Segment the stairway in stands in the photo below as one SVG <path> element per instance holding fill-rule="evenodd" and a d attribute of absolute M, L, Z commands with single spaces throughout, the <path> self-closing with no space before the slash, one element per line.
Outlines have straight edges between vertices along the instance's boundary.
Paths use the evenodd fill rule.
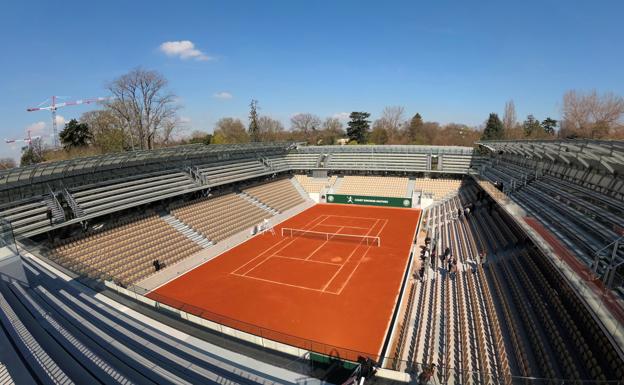
<path fill-rule="evenodd" d="M 259 207 L 268 212 L 272 215 L 276 215 L 280 212 L 261 202 L 261 201 L 250 195 L 245 192 L 241 191 L 242 192 L 235 194 L 239 197 L 245 200 L 258 207 Z"/>
<path fill-rule="evenodd" d="M 170 214 L 162 215 L 161 214 L 161 218 L 169 224 L 175 229 L 188 238 L 199 245 L 203 248 L 207 248 L 213 245 L 213 242 L 202 235 L 174 216 Z"/>
<path fill-rule="evenodd" d="M 53 223 L 59 223 L 65 221 L 65 215 L 63 210 L 58 203 L 55 197 L 50 194 L 45 196 L 44 199 L 45 203 L 52 213 Z"/>

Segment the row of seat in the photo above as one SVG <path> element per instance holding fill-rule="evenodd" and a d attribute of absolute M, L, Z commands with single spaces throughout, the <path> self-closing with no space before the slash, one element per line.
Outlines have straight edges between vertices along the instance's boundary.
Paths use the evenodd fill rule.
<path fill-rule="evenodd" d="M 426 154 L 405 154 L 395 153 L 391 154 L 369 153 L 345 153 L 338 152 L 330 154 L 325 166 L 329 169 L 336 170 L 369 170 L 385 171 L 422 172 L 427 170 L 427 166 L 428 158 Z"/>
<path fill-rule="evenodd" d="M 296 174 L 295 177 L 296 181 L 300 184 L 305 191 L 309 193 L 319 193 L 325 190 L 329 190 L 334 184 L 336 182 L 337 176 L 333 176 L 321 178 L 310 177 L 306 175 Z"/>
<path fill-rule="evenodd" d="M 51 208 L 46 201 L 46 196 L 9 204 L 0 209 L 0 218 L 4 219 L 11 223 L 14 232 L 17 236 L 38 230 L 45 229 L 50 227 L 50 220 L 48 217 L 48 211 L 51 212 Z"/>
<path fill-rule="evenodd" d="M 85 214 L 102 214 L 117 211 L 124 207 L 129 207 L 151 202 L 172 195 L 176 195 L 195 190 L 199 187 L 188 174 L 181 172 L 171 172 L 153 176 L 140 176 L 128 181 L 111 183 L 102 185 L 100 184 L 71 191 L 75 201 Z"/>
<path fill-rule="evenodd" d="M 124 285 L 128 285 L 141 280 L 156 272 L 152 263 L 156 259 L 163 266 L 171 265 L 186 258 L 200 250 L 200 246 L 183 235 L 158 216 L 153 215 L 137 221 L 94 234 L 89 234 L 64 244 L 58 244 L 49 255 L 51 259 L 73 271 L 95 279 L 111 279 Z M 167 243 L 163 244 L 162 239 L 167 239 Z"/>
<path fill-rule="evenodd" d="M 527 247 L 524 241 L 525 237 L 518 234 L 517 224 L 506 221 L 496 207 L 488 216 L 484 211 L 477 230 L 485 234 L 493 234 L 492 227 L 500 230 L 497 237 L 505 238 L 507 242 L 498 242 L 498 250 L 488 246 L 488 253 L 498 253 L 509 254 L 508 249 L 521 241 L 521 253 L 512 253 L 507 257 L 488 257 L 488 261 L 493 260 L 494 264 L 487 264 L 490 277 L 502 307 L 505 322 L 511 330 L 512 344 L 517 365 L 523 376 L 530 372 L 526 354 L 520 336 L 515 332 L 520 330 L 514 322 L 511 311 L 497 275 L 497 270 L 502 270 L 504 276 L 503 280 L 511 291 L 515 306 L 520 311 L 523 328 L 527 334 L 534 352 L 540 360 L 539 364 L 543 376 L 557 375 L 569 378 L 616 378 L 623 373 L 614 370 L 620 362 L 616 359 L 616 354 L 610 346 L 609 342 L 605 340 L 605 351 L 591 352 L 580 331 L 580 325 L 588 322 L 589 328 L 597 327 L 595 321 L 590 317 L 584 318 L 574 318 L 561 302 L 568 299 L 576 303 L 575 310 L 588 314 L 587 308 L 578 302 L 578 297 L 553 266 L 535 251 Z M 540 319 L 541 330 L 548 336 L 548 343 L 542 339 L 536 329 L 535 317 Z M 598 363 L 597 355 L 605 355 L 611 357 L 608 362 Z M 595 331 L 592 337 L 602 340 L 606 339 L 603 333 Z M 543 346 L 544 351 L 540 353 L 538 345 Z M 499 247 L 505 243 L 509 244 L 507 248 Z M 483 211 L 485 204 L 476 211 Z M 516 283 L 513 279 L 519 279 L 521 283 Z M 586 372 L 579 372 L 583 366 Z M 536 266 L 536 261 L 540 262 L 541 266 Z M 551 359 L 553 353 L 556 360 Z"/>
<path fill-rule="evenodd" d="M 432 194 L 435 200 L 441 200 L 445 197 L 451 194 L 456 193 L 462 184 L 462 180 L 438 178 L 440 179 L 420 178 L 416 178 L 415 181 L 414 191 L 420 191 L 424 193 Z"/>
<path fill-rule="evenodd" d="M 415 307 L 419 312 L 438 311 L 444 319 L 454 319 L 454 325 L 461 325 L 458 331 L 449 330 L 448 325 L 439 326 L 444 333 L 459 337 L 460 344 L 466 337 L 462 335 L 472 328 L 470 335 L 485 337 L 474 341 L 475 350 L 466 352 L 474 359 L 466 358 L 460 347 L 455 351 L 461 356 L 450 361 L 459 363 L 462 371 L 456 379 L 451 378 L 459 369 L 446 373 L 443 368 L 449 367 L 449 357 L 440 360 L 441 381 L 467 383 L 476 380 L 467 378 L 477 370 L 481 382 L 510 383 L 512 365 L 520 376 L 540 376 L 546 378 L 595 378 L 600 380 L 621 378 L 624 371 L 621 360 L 587 308 L 579 301 L 578 296 L 553 265 L 526 244 L 526 235 L 495 206 L 489 209 L 486 201 L 477 202 L 467 198 L 473 193 L 464 193 L 463 188 L 458 196 L 428 208 L 424 214 L 429 231 L 435 230 L 441 253 L 447 245 L 464 268 L 457 271 L 458 283 L 456 288 L 458 307 L 446 305 L 439 309 L 422 306 L 418 298 L 428 286 L 417 289 Z M 486 256 L 485 268 L 476 265 L 471 269 L 476 275 L 470 274 L 466 258 L 478 260 L 477 253 Z M 462 200 L 475 204 L 473 211 L 467 216 L 456 215 L 462 208 Z M 436 274 L 444 276 L 446 267 L 434 259 L 431 264 Z M 433 336 L 425 331 L 419 331 L 415 344 L 418 349 L 422 335 Z M 463 321 L 460 312 L 465 309 L 471 312 L 471 318 Z M 602 341 L 596 345 L 588 344 L 589 340 Z M 414 355 L 414 362 L 421 361 L 420 357 Z M 433 327 L 420 320 L 423 327 Z M 497 353 L 493 356 L 488 353 L 489 349 Z M 423 341 L 429 345 L 437 341 Z M 511 346 L 507 354 L 505 346 Z M 525 250 L 518 253 L 514 250 Z"/>
<path fill-rule="evenodd" d="M 98 300 L 92 292 L 83 291 L 75 285 L 69 284 L 50 272 L 24 258 L 28 284 L 10 279 L 0 280 L 0 332 L 3 354 L 15 352 L 16 360 L 9 369 L 18 384 L 167 384 L 216 383 L 240 383 L 245 384 L 274 382 L 273 372 L 266 374 L 257 368 L 222 357 L 223 351 L 205 344 L 174 337 L 154 325 L 137 320 L 126 313 Z M 9 383 L 0 371 L 1 384 Z"/>
<path fill-rule="evenodd" d="M 261 161 L 253 159 L 255 160 L 224 161 L 198 167 L 199 172 L 206 180 L 209 186 L 215 186 L 260 176 L 272 172 Z"/>
<path fill-rule="evenodd" d="M 277 181 L 245 189 L 243 191 L 247 194 L 258 200 L 264 204 L 280 212 L 283 212 L 305 201 L 289 179 L 282 179 Z"/>
<path fill-rule="evenodd" d="M 272 216 L 269 212 L 255 205 L 235 194 L 231 193 L 214 198 L 206 199 L 188 203 L 183 206 L 171 210 L 171 213 L 185 224 L 205 237 L 215 243 L 223 240 L 234 234 L 251 227 Z"/>
<path fill-rule="evenodd" d="M 337 194 L 348 194 L 372 196 L 401 197 L 407 197 L 409 180 L 408 178 L 396 177 L 362 176 L 344 176 L 340 185 L 337 190 Z"/>
<path fill-rule="evenodd" d="M 624 367 L 621 360 L 613 349 L 608 339 L 587 308 L 581 301 L 578 296 L 552 264 L 537 252 L 531 250 L 525 254 L 525 259 L 535 275 L 541 276 L 537 281 L 541 286 L 540 290 L 544 291 L 557 309 L 558 313 L 563 315 L 567 320 L 563 322 L 572 333 L 571 340 L 576 342 L 581 348 L 582 360 L 597 359 L 604 370 L 603 373 L 610 373 L 609 378 L 624 378 Z M 593 348 L 591 354 L 587 350 L 587 345 Z M 590 369 L 591 372 L 597 371 L 595 367 Z M 573 332 L 575 328 L 579 333 Z M 584 344 L 589 341 L 593 343 Z"/>

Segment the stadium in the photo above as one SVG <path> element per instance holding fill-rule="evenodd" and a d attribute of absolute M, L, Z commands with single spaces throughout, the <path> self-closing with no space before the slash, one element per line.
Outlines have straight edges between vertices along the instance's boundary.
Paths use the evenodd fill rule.
<path fill-rule="evenodd" d="M 411 383 L 428 370 L 435 384 L 624 384 L 624 143 L 615 141 L 582 140 L 518 141 L 481 141 L 474 147 L 400 145 L 310 146 L 297 143 L 254 143 L 230 145 L 195 145 L 119 153 L 47 163 L 0 171 L 0 195 L 3 245 L 0 260 L 0 383 L 87 383 L 343 383 L 368 370 L 367 383 Z"/>

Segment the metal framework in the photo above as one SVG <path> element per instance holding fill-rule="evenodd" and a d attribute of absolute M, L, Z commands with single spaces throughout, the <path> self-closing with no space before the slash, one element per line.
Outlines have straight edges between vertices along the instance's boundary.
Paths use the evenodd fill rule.
<path fill-rule="evenodd" d="M 95 173 L 106 170 L 117 169 L 153 164 L 159 164 L 171 166 L 174 162 L 189 160 L 197 162 L 204 158 L 215 158 L 221 160 L 228 160 L 232 154 L 238 153 L 243 154 L 273 152 L 285 152 L 293 143 L 247 143 L 245 144 L 219 145 L 211 145 L 207 146 L 202 144 L 178 146 L 152 150 L 129 151 L 39 164 L 0 171 L 0 190 L 9 189 L 21 185 L 57 179 L 84 174 Z"/>
<path fill-rule="evenodd" d="M 331 145 L 329 146 L 298 146 L 297 150 L 302 153 L 378 153 L 382 154 L 387 153 L 428 154 L 446 154 L 469 155 L 473 155 L 475 150 L 471 147 L 449 146 L 434 146 L 412 145 L 343 145 Z"/>
<path fill-rule="evenodd" d="M 563 163 L 569 166 L 579 166 L 584 169 L 596 169 L 610 174 L 621 173 L 624 169 L 624 141 L 590 140 L 503 140 L 501 141 L 482 141 L 476 143 L 493 152 L 512 154 L 525 158 L 556 163 Z"/>

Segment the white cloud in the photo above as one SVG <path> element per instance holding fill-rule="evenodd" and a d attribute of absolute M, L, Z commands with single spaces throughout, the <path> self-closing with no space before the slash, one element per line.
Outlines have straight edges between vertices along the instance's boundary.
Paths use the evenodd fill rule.
<path fill-rule="evenodd" d="M 59 115 L 57 115 L 56 118 L 56 123 L 59 130 L 59 131 L 63 129 L 66 122 L 65 118 L 63 116 Z"/>
<path fill-rule="evenodd" d="M 224 100 L 233 98 L 233 96 L 230 92 L 223 91 L 213 94 L 214 99 L 215 98 Z"/>
<path fill-rule="evenodd" d="M 192 121 L 190 117 L 182 116 L 177 120 L 182 124 L 188 124 Z"/>
<path fill-rule="evenodd" d="M 350 113 L 348 112 L 340 112 L 335 114 L 331 117 L 341 120 L 345 121 L 350 119 L 349 118 Z"/>
<path fill-rule="evenodd" d="M 43 136 L 46 128 L 46 123 L 42 121 L 38 121 L 38 122 L 33 123 L 25 128 L 26 136 L 29 131 L 30 131 L 30 135 L 33 136 Z M 57 119 L 58 121 L 58 117 L 57 115 Z M 18 138 L 21 139 L 23 138 Z"/>
<path fill-rule="evenodd" d="M 212 60 L 212 58 L 204 53 L 200 50 L 195 47 L 194 43 L 188 40 L 184 40 L 180 41 L 169 41 L 165 42 L 160 45 L 160 51 L 171 57 L 178 57 L 184 60 L 191 59 L 199 61 L 205 61 Z"/>

